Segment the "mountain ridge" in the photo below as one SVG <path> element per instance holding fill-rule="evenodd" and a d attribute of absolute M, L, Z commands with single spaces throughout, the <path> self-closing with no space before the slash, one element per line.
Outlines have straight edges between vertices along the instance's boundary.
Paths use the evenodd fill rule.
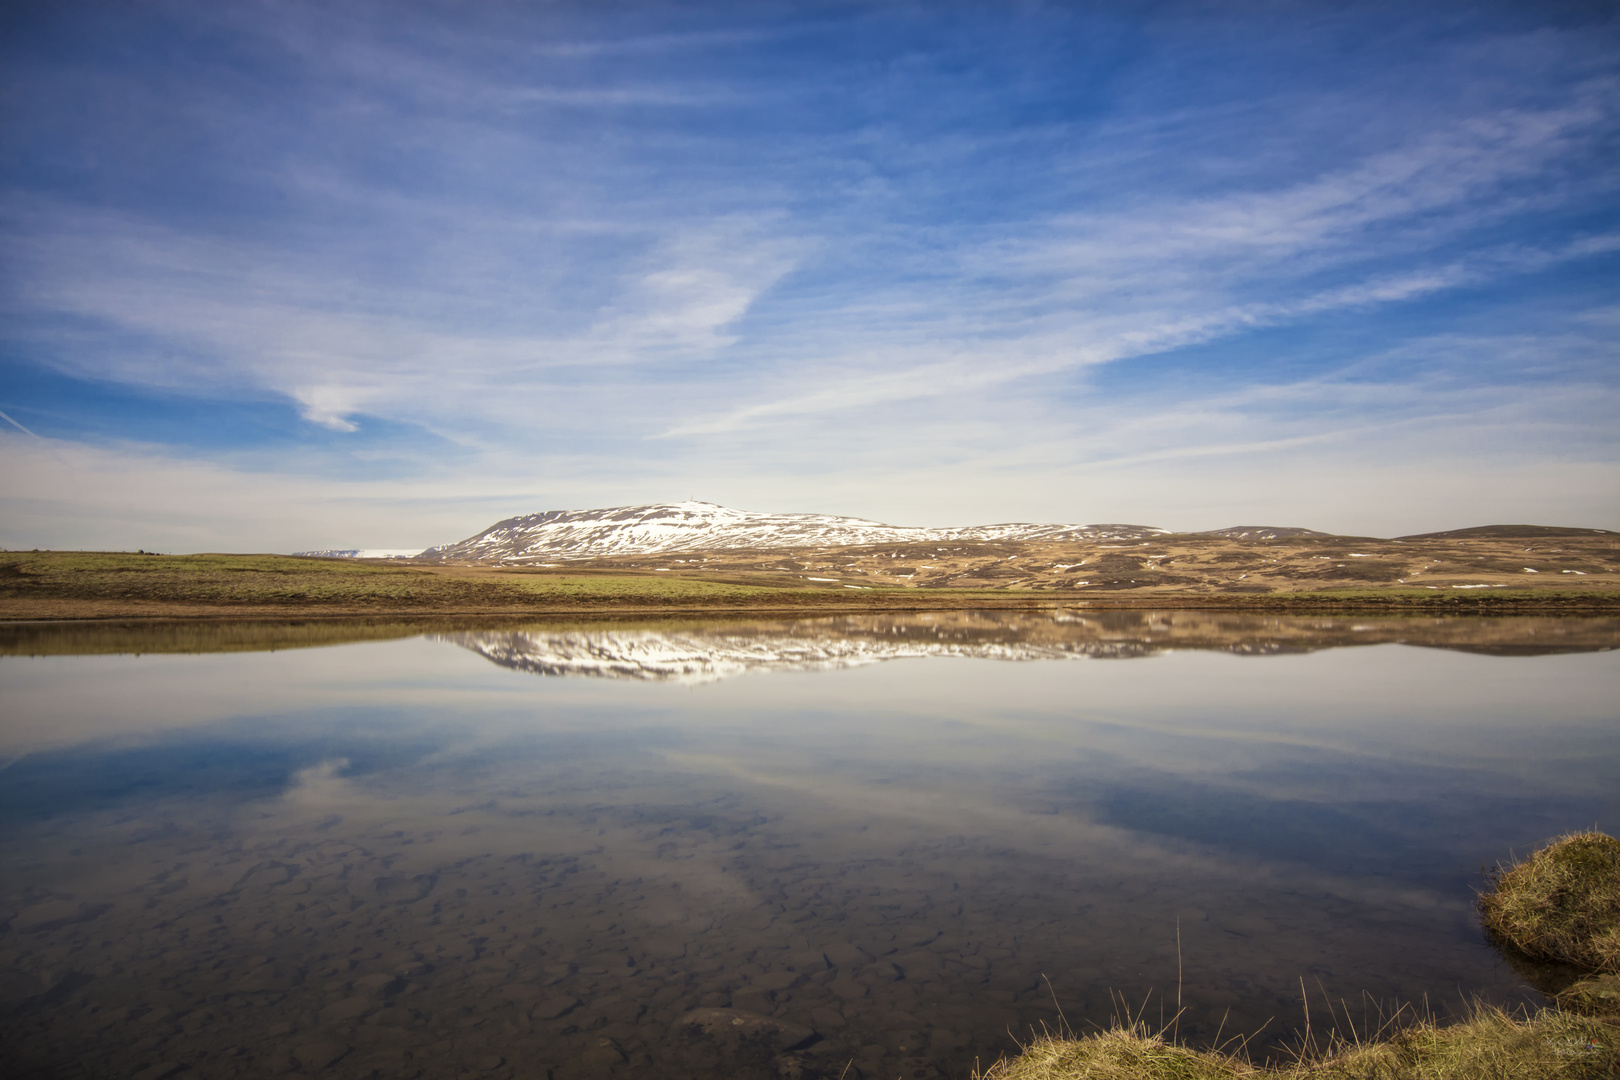
<path fill-rule="evenodd" d="M 1591 528 L 1516 524 L 1518 525 L 1490 525 L 1451 530 L 1406 535 L 1394 538 L 1398 540 L 1467 539 L 1552 539 L 1566 537 L 1583 537 L 1620 535 L 1610 530 Z"/>
<path fill-rule="evenodd" d="M 418 558 L 428 561 L 543 563 L 549 560 L 569 561 L 621 555 L 670 553 L 704 550 L 793 548 L 889 543 L 958 541 L 1143 539 L 1166 534 L 1166 530 L 1146 525 L 1009 523 L 951 528 L 894 526 L 866 519 L 820 514 L 777 514 L 735 510 L 700 500 L 571 511 L 550 511 L 507 518 L 458 543 L 426 549 Z"/>
<path fill-rule="evenodd" d="M 1153 526 L 1126 524 L 1050 524 L 1023 522 L 940 528 L 892 525 L 863 518 L 811 513 L 771 513 L 737 510 L 706 502 L 692 500 L 580 510 L 552 510 L 506 518 L 463 540 L 413 553 L 402 549 L 323 549 L 293 553 L 302 556 L 337 558 L 410 558 L 426 562 L 545 566 L 616 557 L 747 550 L 764 551 L 890 544 L 1099 541 L 1149 541 L 1172 536 L 1238 541 L 1374 540 L 1297 527 L 1252 525 L 1179 533 Z M 1492 525 L 1395 537 L 1394 541 L 1620 536 L 1604 529 L 1521 525 Z"/>

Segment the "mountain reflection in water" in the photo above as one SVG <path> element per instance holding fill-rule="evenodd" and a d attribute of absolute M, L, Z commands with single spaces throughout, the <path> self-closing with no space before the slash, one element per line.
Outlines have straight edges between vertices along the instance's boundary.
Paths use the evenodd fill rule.
<path fill-rule="evenodd" d="M 1620 620 L 1432 618 L 1275 617 L 1190 611 L 1058 612 L 963 612 L 869 615 L 667 628 L 577 629 L 522 628 L 441 635 L 500 665 L 537 674 L 705 682 L 759 670 L 832 670 L 906 658 L 957 657 L 1011 661 L 1144 657 L 1174 649 L 1214 650 L 1246 655 L 1297 653 L 1351 645 L 1412 644 L 1500 655 L 1537 655 L 1610 649 L 1620 643 Z"/>
<path fill-rule="evenodd" d="M 1480 941 L 1471 908 L 1480 865 L 1567 829 L 1620 819 L 1619 622 L 1611 619 L 1400 619 L 1071 611 L 989 612 L 569 627 L 365 624 L 10 628 L 0 635 L 0 758 L 0 1064 L 12 1075 L 157 1075 L 171 1065 L 197 1077 L 803 1077 L 965 1077 L 1037 1024 L 1106 1022 L 1116 993 L 1173 1002 L 1181 976 L 1184 1037 L 1260 1031 L 1261 1049 L 1300 1026 L 1299 980 L 1337 1000 L 1536 1000 Z"/>

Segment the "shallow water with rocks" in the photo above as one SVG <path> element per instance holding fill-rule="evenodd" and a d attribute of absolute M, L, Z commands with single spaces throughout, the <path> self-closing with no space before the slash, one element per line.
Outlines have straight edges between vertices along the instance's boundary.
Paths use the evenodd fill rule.
<path fill-rule="evenodd" d="M 1424 1002 L 1441 1013 L 1474 996 L 1509 1004 L 1540 999 L 1480 938 L 1471 904 L 1482 866 L 1570 829 L 1620 823 L 1620 622 L 1602 619 L 1361 619 L 1066 612 L 870 616 L 721 623 L 496 627 L 271 651 L 141 651 L 138 627 L 128 653 L 0 657 L 0 1013 L 7 1075 L 80 1077 L 965 1078 L 1037 1031 L 1102 1024 L 1123 1011 L 1207 1045 L 1244 1035 L 1259 1055 L 1298 1036 L 1308 998 L 1316 1028 Z"/>

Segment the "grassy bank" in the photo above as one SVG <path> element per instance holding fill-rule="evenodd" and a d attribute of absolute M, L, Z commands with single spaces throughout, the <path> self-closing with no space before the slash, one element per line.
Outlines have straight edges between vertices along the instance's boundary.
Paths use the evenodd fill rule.
<path fill-rule="evenodd" d="M 1620 592 L 1487 589 L 1488 595 L 1396 588 L 1341 589 L 1284 593 L 1163 592 L 1076 595 L 1014 588 L 913 588 L 810 581 L 779 573 L 708 573 L 571 569 L 546 570 L 424 565 L 263 555 L 163 555 L 75 552 L 0 552 L 0 620 L 172 618 L 272 618 L 381 616 L 554 615 L 672 611 L 820 612 L 1083 607 L 1096 609 L 1191 608 L 1260 612 L 1361 611 L 1488 614 L 1620 612 Z"/>
<path fill-rule="evenodd" d="M 608 601 L 629 596 L 674 600 L 754 597 L 782 590 L 768 587 L 627 574 L 577 576 L 472 574 L 387 563 L 265 555 L 210 554 L 171 556 L 94 553 L 41 552 L 0 554 L 0 596 L 11 598 L 46 597 L 250 605 L 301 603 L 315 606 L 343 603 L 391 605 L 410 603 L 432 606 L 457 606 L 468 603 L 511 604 L 533 598 Z"/>
<path fill-rule="evenodd" d="M 1563 836 L 1523 860 L 1497 869 L 1479 907 L 1485 928 L 1500 944 L 1535 960 L 1567 964 L 1595 973 L 1620 974 L 1620 840 L 1597 831 Z"/>
<path fill-rule="evenodd" d="M 1029 1045 L 1020 1056 L 997 1063 L 975 1080 L 1596 1080 L 1620 1075 L 1620 1056 L 1615 1049 L 1620 1027 L 1611 1021 L 1554 1009 L 1519 1017 L 1482 1005 L 1468 1018 L 1456 1024 L 1416 1023 L 1389 1038 L 1335 1042 L 1324 1049 L 1302 1053 L 1294 1062 L 1273 1066 L 1256 1066 L 1239 1055 L 1193 1049 L 1171 1043 L 1139 1027 L 1122 1026 L 1081 1038 L 1042 1038 Z"/>
<path fill-rule="evenodd" d="M 647 574 L 548 575 L 269 555 L 214 555 L 161 556 L 106 553 L 37 552 L 0 554 L 0 618 L 21 619 L 193 616 L 198 617 L 390 615 L 519 614 L 581 609 L 791 606 L 824 597 L 815 591 Z"/>

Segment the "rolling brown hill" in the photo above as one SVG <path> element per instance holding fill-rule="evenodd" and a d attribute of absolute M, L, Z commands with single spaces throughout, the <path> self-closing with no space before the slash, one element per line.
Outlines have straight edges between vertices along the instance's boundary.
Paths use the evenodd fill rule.
<path fill-rule="evenodd" d="M 1455 591 L 1510 589 L 1606 590 L 1620 587 L 1620 534 L 1594 529 L 1549 529 L 1528 535 L 1492 531 L 1522 527 L 1489 526 L 1433 536 L 1389 539 L 1343 537 L 1300 530 L 1278 530 L 1274 538 L 1252 538 L 1257 528 L 1222 531 L 1250 533 L 1250 538 L 1210 533 L 1160 535 L 1145 539 L 900 543 L 803 547 L 790 549 L 693 551 L 570 561 L 557 569 L 647 571 L 752 583 L 849 588 L 898 587 L 912 589 L 964 588 L 1087 594 L 1126 593 L 1139 594 L 1280 593 L 1340 589 Z"/>

